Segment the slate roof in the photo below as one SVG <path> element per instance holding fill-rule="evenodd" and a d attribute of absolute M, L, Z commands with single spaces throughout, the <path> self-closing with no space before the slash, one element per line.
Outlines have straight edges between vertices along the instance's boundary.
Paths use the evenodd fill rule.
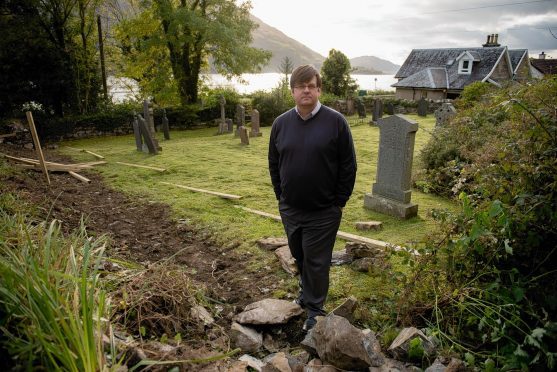
<path fill-rule="evenodd" d="M 532 58 L 531 63 L 534 67 L 545 75 L 550 74 L 557 74 L 557 59 L 533 59 Z"/>
<path fill-rule="evenodd" d="M 454 48 L 432 49 L 413 49 L 410 54 L 396 74 L 394 78 L 401 79 L 392 87 L 420 87 L 436 89 L 462 89 L 467 85 L 476 81 L 482 81 L 491 73 L 499 58 L 503 57 L 507 50 L 506 47 L 485 47 L 481 48 Z M 473 62 L 472 70 L 471 74 L 458 74 L 458 63 L 456 59 L 464 52 L 469 52 L 479 62 Z M 445 70 L 445 80 L 441 79 L 431 79 L 427 69 L 438 77 L 442 75 L 439 69 Z M 434 84 L 430 84 L 433 80 Z"/>
<path fill-rule="evenodd" d="M 519 65 L 523 58 L 527 58 L 527 54 L 528 50 L 526 49 L 515 49 L 513 50 L 508 50 L 509 55 L 513 71 L 515 73 Z"/>

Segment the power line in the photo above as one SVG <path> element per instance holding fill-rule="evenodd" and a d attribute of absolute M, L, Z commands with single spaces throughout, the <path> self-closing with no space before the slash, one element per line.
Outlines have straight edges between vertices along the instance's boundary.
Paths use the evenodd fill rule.
<path fill-rule="evenodd" d="M 438 11 L 429 12 L 421 13 L 423 15 L 436 14 L 441 13 L 454 12 L 472 10 L 491 8 L 501 7 L 508 6 L 521 5 L 528 4 L 546 2 L 551 1 L 553 0 L 533 0 L 535 1 L 518 2 L 501 4 L 489 5 L 474 7 L 455 9 L 442 10 Z"/>

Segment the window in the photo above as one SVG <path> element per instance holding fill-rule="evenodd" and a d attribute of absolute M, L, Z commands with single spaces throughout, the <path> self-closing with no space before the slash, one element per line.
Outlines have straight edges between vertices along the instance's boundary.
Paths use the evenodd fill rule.
<path fill-rule="evenodd" d="M 459 63 L 459 68 L 458 73 L 461 74 L 469 74 L 471 73 L 472 61 L 468 59 L 461 59 Z"/>

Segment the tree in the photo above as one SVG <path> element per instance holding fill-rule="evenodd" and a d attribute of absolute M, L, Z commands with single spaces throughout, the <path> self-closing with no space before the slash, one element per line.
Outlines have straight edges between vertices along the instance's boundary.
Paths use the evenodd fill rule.
<path fill-rule="evenodd" d="M 354 81 L 350 76 L 350 72 L 352 71 L 349 59 L 341 52 L 334 49 L 331 49 L 328 56 L 323 63 L 321 70 L 323 91 L 329 93 L 333 94 L 339 97 L 345 97 L 351 95 L 358 88 Z"/>
<path fill-rule="evenodd" d="M 245 72 L 257 72 L 270 59 L 270 52 L 250 47 L 251 39 L 251 31 L 257 26 L 249 18 L 250 2 L 238 5 L 232 0 L 154 0 L 150 2 L 145 2 L 146 6 L 133 18 L 123 22 L 120 26 L 119 36 L 126 59 L 125 74 L 129 77 L 139 80 L 141 88 L 151 88 L 149 93 L 157 96 L 162 88 L 171 86 L 176 89 L 182 105 L 196 103 L 198 97 L 200 73 L 210 60 L 216 71 L 228 77 L 237 76 Z M 140 82 L 146 80 L 151 82 Z"/>

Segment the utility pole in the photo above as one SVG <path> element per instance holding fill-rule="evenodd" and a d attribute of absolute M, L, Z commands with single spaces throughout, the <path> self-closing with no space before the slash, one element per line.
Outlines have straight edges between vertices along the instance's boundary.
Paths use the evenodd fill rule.
<path fill-rule="evenodd" d="M 103 90 L 104 96 L 106 101 L 108 101 L 107 83 L 105 65 L 105 58 L 104 54 L 103 41 L 101 23 L 101 19 L 100 15 L 97 15 L 98 34 L 99 42 L 99 48 L 101 67 Z"/>

